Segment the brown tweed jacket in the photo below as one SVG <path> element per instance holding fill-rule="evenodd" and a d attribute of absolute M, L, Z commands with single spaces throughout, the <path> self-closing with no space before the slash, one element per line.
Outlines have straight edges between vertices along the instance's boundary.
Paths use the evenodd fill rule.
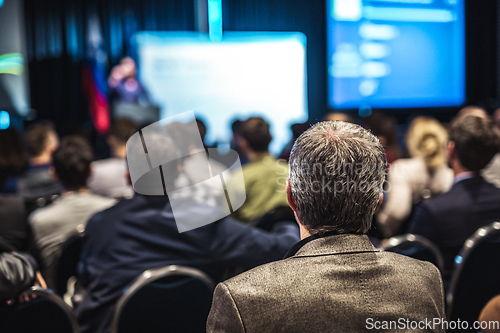
<path fill-rule="evenodd" d="M 292 250 L 292 255 L 283 260 L 260 266 L 219 284 L 215 291 L 212 307 L 207 324 L 207 332 L 250 333 L 281 332 L 291 333 L 296 332 L 413 332 L 408 323 L 424 321 L 432 322 L 434 318 L 444 319 L 444 298 L 440 273 L 436 267 L 429 263 L 392 253 L 377 251 L 366 236 L 349 234 L 320 237 L 311 237 L 296 244 Z M 444 332 L 439 325 L 433 328 L 429 325 L 418 332 Z"/>

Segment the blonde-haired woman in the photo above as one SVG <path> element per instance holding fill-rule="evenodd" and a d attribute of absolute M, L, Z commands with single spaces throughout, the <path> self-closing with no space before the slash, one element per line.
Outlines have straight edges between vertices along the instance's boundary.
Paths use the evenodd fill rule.
<path fill-rule="evenodd" d="M 449 190 L 453 182 L 453 171 L 447 166 L 446 157 L 448 138 L 447 130 L 434 118 L 421 116 L 414 119 L 410 125 L 406 137 L 406 143 L 411 158 L 401 159 L 392 164 L 389 171 L 387 192 L 385 194 L 387 198 L 377 215 L 378 224 L 384 237 L 389 237 L 404 233 L 404 223 L 409 217 L 413 206 L 422 200 Z"/>

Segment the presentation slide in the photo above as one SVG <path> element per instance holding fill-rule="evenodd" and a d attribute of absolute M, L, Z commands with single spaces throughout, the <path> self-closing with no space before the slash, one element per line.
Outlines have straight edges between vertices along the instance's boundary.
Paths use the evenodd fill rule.
<path fill-rule="evenodd" d="M 464 0 L 327 0 L 328 76 L 328 90 L 329 106 L 338 109 L 353 109 L 365 106 L 376 108 L 447 107 L 461 105 L 465 99 L 465 61 Z"/>
<path fill-rule="evenodd" d="M 206 140 L 210 143 L 218 143 L 220 147 L 227 146 L 232 136 L 231 127 L 232 122 L 237 119 L 244 120 L 251 116 L 261 116 L 270 123 L 273 139 L 270 150 L 277 155 L 292 137 L 290 125 L 297 122 L 303 122 L 308 119 L 306 69 L 306 37 L 300 33 L 278 32 L 225 32 L 221 41 L 215 42 L 210 41 L 207 35 L 193 32 L 140 32 L 134 36 L 137 51 L 139 78 L 145 87 L 154 103 L 161 107 L 160 116 L 163 118 L 191 110 L 206 123 L 208 130 Z"/>
<path fill-rule="evenodd" d="M 23 12 L 23 4 L 21 0 L 0 0 L 0 31 L 2 35 L 0 39 L 0 111 L 5 111 L 9 113 L 16 113 L 21 116 L 25 116 L 30 111 L 27 64 Z"/>

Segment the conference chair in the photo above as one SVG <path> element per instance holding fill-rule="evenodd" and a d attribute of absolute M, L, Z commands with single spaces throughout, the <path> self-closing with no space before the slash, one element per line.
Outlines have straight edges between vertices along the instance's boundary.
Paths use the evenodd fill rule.
<path fill-rule="evenodd" d="M 12 305 L 1 304 L 0 309 L 0 332 L 5 333 L 16 333 L 20 332 L 27 333 L 78 333 L 79 331 L 76 318 L 71 309 L 59 296 L 48 290 L 38 287 L 31 287 L 30 289 L 22 293 L 21 297 L 27 296 L 31 299 L 26 302 L 17 302 Z"/>
<path fill-rule="evenodd" d="M 57 266 L 55 286 L 55 291 L 59 296 L 63 297 L 67 293 L 68 289 L 68 281 L 72 277 L 77 277 L 77 268 L 81 253 L 83 244 L 83 233 L 80 233 L 68 239 L 63 245 L 60 258 L 59 258 Z"/>
<path fill-rule="evenodd" d="M 393 252 L 414 258 L 420 260 L 432 262 L 442 273 L 444 266 L 444 260 L 438 247 L 433 243 L 424 237 L 412 234 L 407 234 L 390 238 L 387 243 L 379 248 L 380 250 L 385 251 Z"/>
<path fill-rule="evenodd" d="M 211 306 L 214 284 L 212 280 L 204 273 L 197 269 L 175 265 L 145 271 L 130 285 L 116 305 L 111 331 L 113 333 L 168 332 L 180 332 L 193 333 L 206 331 L 206 322 Z"/>
<path fill-rule="evenodd" d="M 473 322 L 477 320 L 483 307 L 486 305 L 489 300 L 500 293 L 500 267 L 499 263 L 500 253 L 500 222 L 494 222 L 494 223 L 478 229 L 464 244 L 461 250 L 455 259 L 455 267 L 453 273 L 449 291 L 447 295 L 447 321 L 456 321 L 459 317 L 461 321 L 468 321 L 471 327 Z"/>

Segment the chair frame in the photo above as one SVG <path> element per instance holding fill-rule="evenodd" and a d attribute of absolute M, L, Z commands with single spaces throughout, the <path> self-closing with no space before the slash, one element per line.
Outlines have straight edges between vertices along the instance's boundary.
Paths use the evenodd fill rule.
<path fill-rule="evenodd" d="M 164 277 L 175 276 L 182 276 L 193 277 L 202 280 L 212 291 L 215 289 L 215 285 L 212 279 L 203 272 L 197 269 L 179 265 L 171 265 L 163 267 L 147 270 L 137 277 L 123 295 L 121 296 L 116 305 L 111 328 L 111 333 L 118 333 L 118 325 L 121 313 L 123 309 L 131 298 L 144 286 Z"/>
<path fill-rule="evenodd" d="M 478 244 L 482 243 L 486 238 L 499 235 L 500 233 L 500 222 L 494 222 L 490 224 L 480 228 L 476 230 L 474 234 L 465 241 L 463 246 L 459 253 L 455 258 L 460 257 L 462 258 L 460 263 L 455 262 L 453 273 L 449 290 L 446 296 L 447 306 L 447 318 L 451 318 L 452 311 L 453 307 L 453 297 L 455 293 L 457 285 L 459 281 L 463 268 L 469 256 Z"/>
<path fill-rule="evenodd" d="M 74 234 L 63 243 L 61 253 L 58 259 L 56 267 L 56 277 L 55 275 L 57 285 L 55 289 L 58 289 L 59 285 L 59 275 L 60 271 L 62 254 L 63 254 L 69 243 L 74 241 L 77 239 L 81 242 L 84 236 L 84 232 L 82 231 L 78 231 L 78 233 Z M 61 290 L 56 290 L 54 291 L 58 294 Z M 65 284 L 67 287 L 67 281 L 66 279 Z M 63 297 L 65 295 L 63 294 L 59 296 Z M 65 293 L 66 295 L 67 291 L 67 289 Z"/>
<path fill-rule="evenodd" d="M 48 299 L 53 302 L 57 305 L 64 311 L 68 318 L 70 322 L 72 329 L 72 333 L 80 333 L 79 328 L 77 320 L 74 314 L 72 309 L 69 305 L 65 303 L 63 299 L 53 292 L 38 286 L 34 286 L 26 290 L 21 293 L 21 297 L 26 296 L 34 295 L 38 297 L 42 297 Z"/>
<path fill-rule="evenodd" d="M 443 272 L 444 266 L 444 260 L 440 250 L 436 245 L 425 237 L 409 233 L 406 234 L 389 238 L 387 243 L 379 248 L 379 250 L 384 251 L 388 251 L 401 245 L 405 243 L 415 243 L 420 244 L 425 246 L 434 254 L 437 259 L 437 266 L 440 272 Z"/>

